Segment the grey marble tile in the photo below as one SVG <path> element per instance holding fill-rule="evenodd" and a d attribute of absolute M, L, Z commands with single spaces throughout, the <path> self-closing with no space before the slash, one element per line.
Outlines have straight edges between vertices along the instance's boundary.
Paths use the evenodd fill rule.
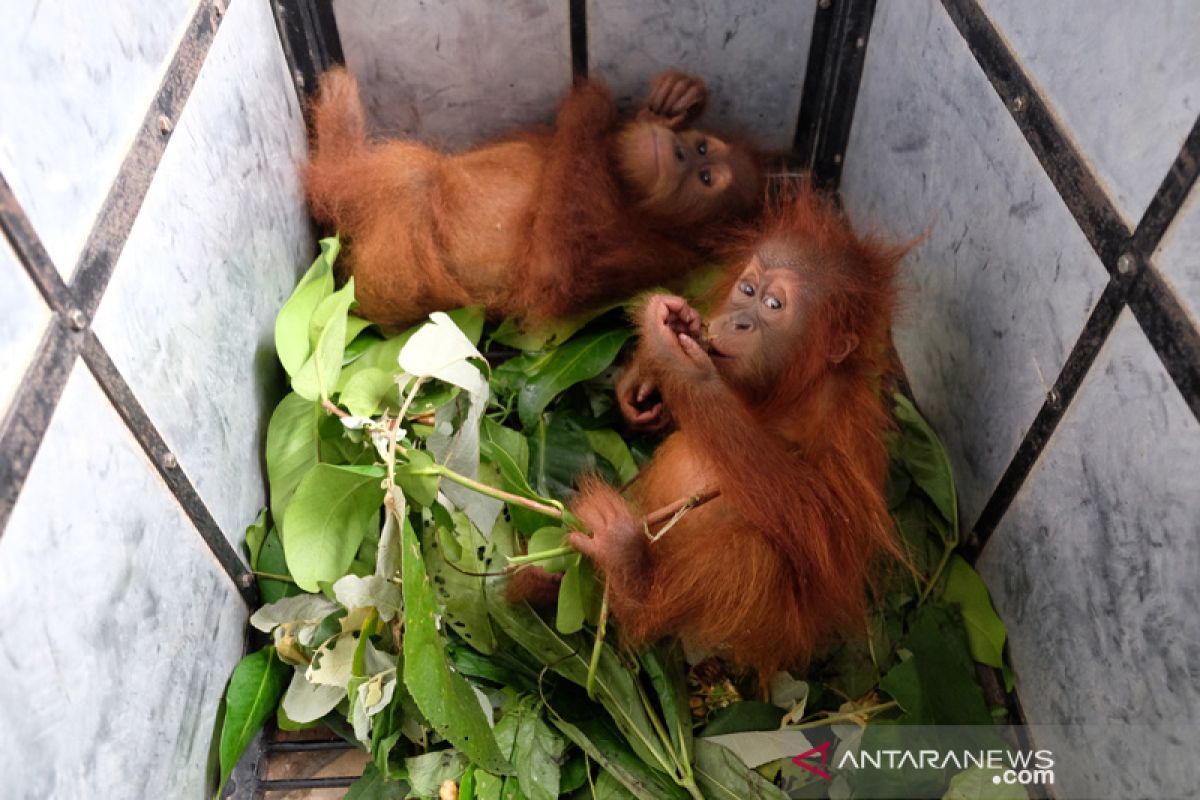
<path fill-rule="evenodd" d="M 1117 0 L 983 0 L 982 4 L 1088 157 L 1132 226 L 1136 224 L 1171 165 L 1200 111 L 1200 4 L 1193 2 L 1164 2 Z"/>
<path fill-rule="evenodd" d="M 264 501 L 261 453 L 267 413 L 282 391 L 273 348 L 273 319 L 315 251 L 295 168 L 305 155 L 304 127 L 269 6 L 266 2 L 231 3 L 136 220 L 94 324 L 98 335 L 227 535 L 236 542 Z"/>
<path fill-rule="evenodd" d="M 1105 282 L 1106 273 L 939 3 L 926 0 L 878 5 L 841 184 L 848 209 L 862 228 L 878 227 L 898 237 L 913 237 L 930 227 L 929 237 L 903 262 L 903 310 L 895 333 L 897 346 L 921 408 L 944 439 L 959 482 L 961 512 L 966 525 L 974 522 L 1057 376 Z"/>
<path fill-rule="evenodd" d="M 0 169 L 62 274 L 69 275 L 111 183 L 149 107 L 176 42 L 190 18 L 196 0 L 97 3 L 90 0 L 45 0 L 34 3 L 5 3 L 0 42 Z"/>
<path fill-rule="evenodd" d="M 790 149 L 795 132 L 816 7 L 815 0 L 781 3 L 760 1 L 731 4 L 722 0 L 650 0 L 590 0 L 587 4 L 590 73 L 607 80 L 627 109 L 643 99 L 651 77 L 664 69 L 679 68 L 699 74 L 709 82 L 710 104 L 702 123 L 718 128 L 744 132 L 765 148 Z"/>
<path fill-rule="evenodd" d="M 223 685 L 241 654 L 246 611 L 229 577 L 223 572 L 84 366 L 78 361 L 0 543 L 0 767 L 7 798 L 198 798 L 209 796 L 207 762 Z"/>
<path fill-rule="evenodd" d="M 50 319 L 50 313 L 41 296 L 6 241 L 0 236 L 0 419 L 2 419 L 28 367 Z"/>
<path fill-rule="evenodd" d="M 1200 187 L 1194 187 L 1188 199 L 1165 234 L 1155 254 L 1154 262 L 1177 292 L 1196 324 L 1200 324 Z"/>
<path fill-rule="evenodd" d="M 562 0 L 503 0 L 485 3 L 457 3 L 444 0 L 416 3 L 397 3 L 390 0 L 338 0 L 334 9 L 349 68 L 359 77 L 374 132 L 388 136 L 416 138 L 436 146 L 458 149 L 532 123 L 551 123 L 557 103 L 571 83 L 568 4 Z"/>
<path fill-rule="evenodd" d="M 1200 771 L 1195 755 L 1200 733 L 1200 501 L 1196 480 L 1200 454 L 1200 427 L 1128 310 L 1124 312 L 1036 467 L 986 547 L 978 565 L 1008 626 L 1019 697 L 1031 723 L 1070 725 L 1038 733 L 1038 743 L 1058 752 L 1058 797 L 1194 797 Z"/>

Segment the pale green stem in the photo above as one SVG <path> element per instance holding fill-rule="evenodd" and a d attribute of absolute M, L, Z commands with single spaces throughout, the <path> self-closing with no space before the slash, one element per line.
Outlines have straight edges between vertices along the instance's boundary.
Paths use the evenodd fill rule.
<path fill-rule="evenodd" d="M 922 605 L 928 598 L 941 576 L 954 550 L 953 546 L 947 545 L 942 556 L 919 599 L 918 605 Z"/>
<path fill-rule="evenodd" d="M 567 546 L 555 548 L 521 556 L 508 556 L 508 563 L 515 565 L 521 565 L 530 564 L 563 556 L 568 556 L 578 552 L 571 547 Z"/>
<path fill-rule="evenodd" d="M 789 726 L 786 730 L 799 730 L 810 729 L 845 721 L 856 721 L 864 715 L 868 716 L 897 707 L 898 703 L 894 700 L 883 703 L 866 707 L 854 711 L 830 715 L 824 718 L 793 726 Z"/>
<path fill-rule="evenodd" d="M 269 579 L 291 583 L 295 583 L 295 580 L 291 576 L 267 572 L 257 571 L 252 571 L 253 574 L 262 578 Z"/>
<path fill-rule="evenodd" d="M 598 620 L 595 641 L 589 664 L 585 686 L 589 699 L 595 700 L 595 681 L 602 649 L 606 634 L 607 622 L 609 614 L 609 608 L 607 592 L 607 583 L 605 583 L 604 591 Z"/>

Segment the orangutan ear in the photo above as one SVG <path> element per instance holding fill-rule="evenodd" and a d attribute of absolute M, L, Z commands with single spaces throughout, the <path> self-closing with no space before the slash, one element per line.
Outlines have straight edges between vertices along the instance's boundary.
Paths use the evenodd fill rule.
<path fill-rule="evenodd" d="M 859 341 L 858 337 L 853 334 L 846 334 L 835 341 L 831 346 L 828 355 L 829 361 L 834 364 L 838 364 L 846 358 L 858 347 Z"/>

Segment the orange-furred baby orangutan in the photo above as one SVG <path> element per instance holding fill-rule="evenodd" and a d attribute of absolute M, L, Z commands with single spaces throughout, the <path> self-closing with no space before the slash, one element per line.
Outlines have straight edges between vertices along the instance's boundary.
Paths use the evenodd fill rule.
<path fill-rule="evenodd" d="M 806 189 L 792 189 L 768 213 L 763 226 L 740 245 L 718 307 L 706 325 L 682 297 L 654 296 L 641 314 L 639 350 L 618 388 L 620 406 L 634 426 L 657 427 L 668 413 L 676 426 L 631 488 L 632 503 L 599 481 L 587 482 L 571 508 L 593 534 L 572 533 L 570 544 L 594 560 L 606 578 L 611 607 L 624 636 L 636 643 L 671 635 L 757 671 L 763 681 L 780 668 L 799 667 L 839 635 L 864 631 L 871 571 L 882 556 L 901 557 L 884 496 L 888 459 L 884 437 L 891 420 L 882 395 L 890 363 L 889 334 L 894 302 L 893 271 L 905 249 L 855 237 L 843 219 Z M 715 499 L 690 509 L 662 536 L 652 541 L 642 524 L 643 516 L 687 497 L 713 494 Z"/>
<path fill-rule="evenodd" d="M 346 261 L 353 276 L 360 315 L 386 326 L 400 328 L 436 310 L 483 302 L 493 317 L 518 315 L 537 320 L 567 315 L 679 277 L 704 262 L 724 223 L 757 210 L 764 178 L 756 160 L 745 149 L 689 127 L 706 102 L 706 88 L 701 80 L 675 71 L 660 75 L 635 121 L 620 124 L 611 94 L 602 84 L 578 82 L 561 105 L 553 131 L 528 132 L 457 155 L 444 154 L 413 141 L 368 142 L 355 78 L 341 67 L 323 75 L 314 108 L 313 147 L 303 177 L 313 216 L 347 237 Z"/>

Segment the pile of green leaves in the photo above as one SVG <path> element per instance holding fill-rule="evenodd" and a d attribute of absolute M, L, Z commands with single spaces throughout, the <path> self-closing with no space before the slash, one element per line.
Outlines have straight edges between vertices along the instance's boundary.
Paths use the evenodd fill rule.
<path fill-rule="evenodd" d="M 622 308 L 530 333 L 510 324 L 486 326 L 480 309 L 460 309 L 390 337 L 353 315 L 353 281 L 336 291 L 332 271 L 340 245 L 331 238 L 278 315 L 275 345 L 292 387 L 271 416 L 265 448 L 271 504 L 247 530 L 245 545 L 265 603 L 250 620 L 271 642 L 242 660 L 231 677 L 219 747 L 222 786 L 249 742 L 270 717 L 286 731 L 323 725 L 368 750 L 372 761 L 348 798 L 433 797 L 446 780 L 457 782 L 460 798 L 760 798 L 850 796 L 858 789 L 791 768 L 789 758 L 809 748 L 804 731 L 829 724 L 846 740 L 886 725 L 993 722 L 974 675 L 974 661 L 1001 668 L 1005 633 L 978 575 L 954 551 L 959 539 L 954 481 L 938 440 L 908 401 L 898 396 L 889 501 L 913 564 L 892 576 L 868 635 L 844 644 L 803 676 L 776 675 L 769 702 L 737 675 L 708 680 L 691 670 L 678 646 L 630 652 L 606 623 L 601 587 L 589 561 L 561 545 L 573 519 L 562 503 L 579 475 L 591 471 L 618 485 L 633 477 L 655 443 L 621 437 L 612 392 L 612 364 L 632 333 Z M 525 552 L 563 577 L 557 610 L 544 614 L 504 600 L 505 571 Z"/>

